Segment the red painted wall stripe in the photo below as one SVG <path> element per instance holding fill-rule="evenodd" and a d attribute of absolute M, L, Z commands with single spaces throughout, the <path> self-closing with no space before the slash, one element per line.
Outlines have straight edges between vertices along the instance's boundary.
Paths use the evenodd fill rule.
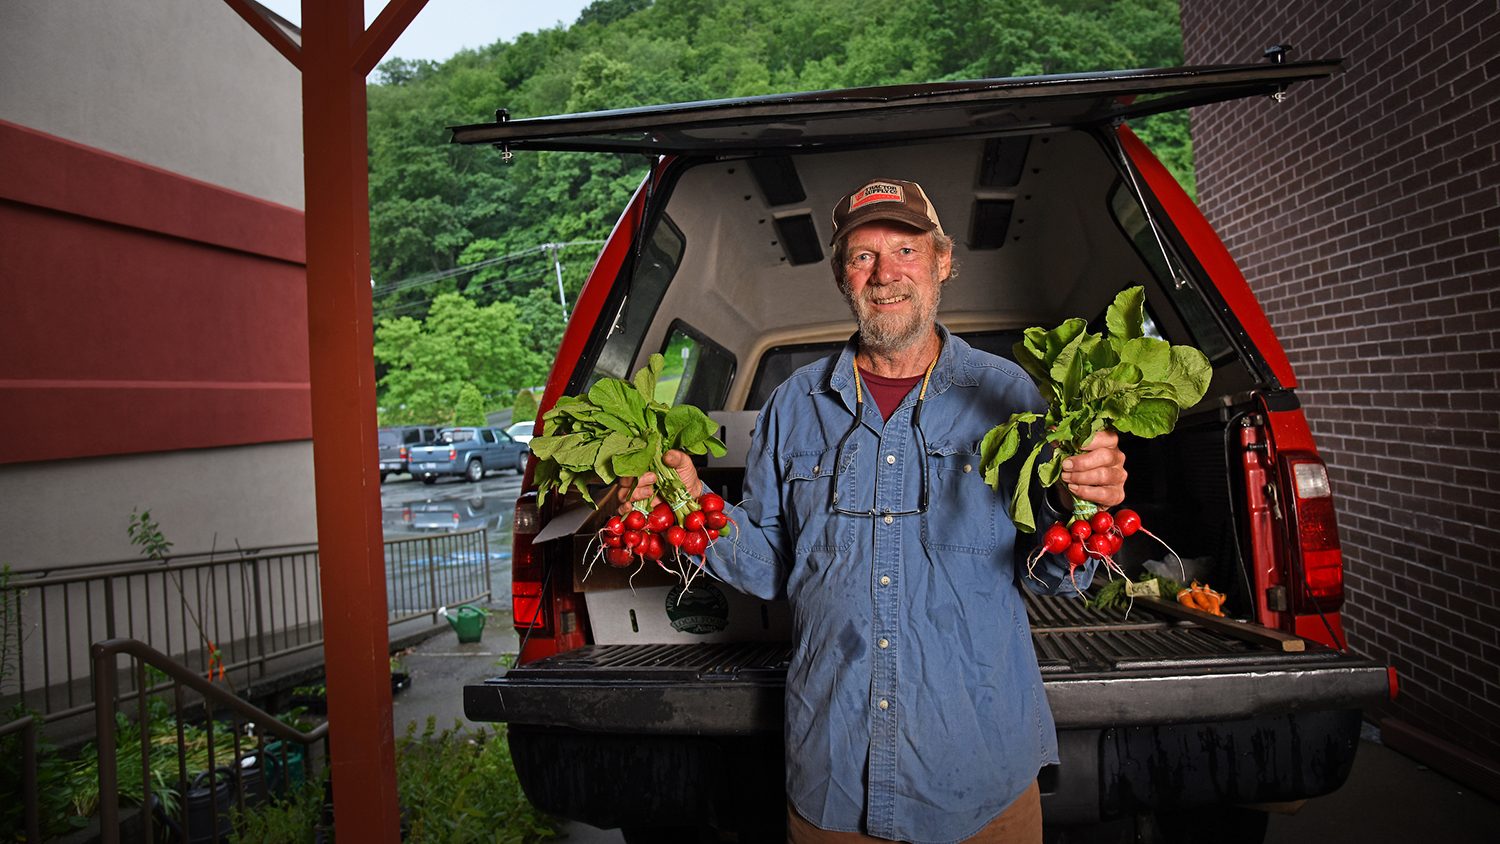
<path fill-rule="evenodd" d="M 6 325 L 0 344 L 0 464 L 308 439 L 311 432 L 303 231 L 299 212 L 15 126 L 0 125 L 0 268 Z"/>
<path fill-rule="evenodd" d="M 306 261 L 303 215 L 299 210 L 231 190 L 18 125 L 0 120 L 0 199 L 265 256 L 301 265 Z"/>

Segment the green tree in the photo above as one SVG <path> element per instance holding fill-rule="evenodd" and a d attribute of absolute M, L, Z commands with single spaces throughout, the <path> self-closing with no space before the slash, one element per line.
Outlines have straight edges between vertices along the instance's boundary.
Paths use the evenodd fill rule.
<path fill-rule="evenodd" d="M 536 419 L 539 404 L 536 395 L 529 389 L 523 389 L 518 393 L 513 406 L 512 419 L 513 423 L 532 421 Z"/>
<path fill-rule="evenodd" d="M 508 162 L 493 150 L 448 144 L 447 126 L 490 121 L 502 107 L 513 118 L 800 90 L 1180 64 L 1183 56 L 1176 0 L 813 0 L 596 0 L 570 26 L 548 29 L 461 53 L 442 63 L 393 60 L 384 64 L 369 91 L 372 262 L 378 314 L 423 320 L 442 293 L 464 293 L 480 304 L 512 301 L 549 341 L 555 334 L 537 291 L 546 259 L 526 268 L 489 266 L 483 273 L 447 273 L 456 267 L 553 243 L 603 239 L 614 224 L 626 197 L 641 183 L 648 162 L 640 156 L 540 152 L 517 155 Z M 1191 192 L 1193 184 L 1187 114 L 1178 112 L 1138 121 L 1134 129 Z M 564 285 L 571 303 L 591 262 L 564 255 Z"/>
<path fill-rule="evenodd" d="M 465 383 L 460 390 L 453 420 L 453 425 L 464 426 L 483 426 L 487 424 L 485 399 L 473 384 Z"/>
<path fill-rule="evenodd" d="M 458 293 L 439 294 L 425 320 L 402 316 L 377 322 L 374 354 L 386 371 L 379 381 L 382 424 L 431 423 L 453 419 L 463 386 L 474 385 L 489 405 L 509 403 L 516 389 L 538 383 L 551 357 L 536 349 L 531 339 L 531 327 L 519 319 L 516 304 L 498 301 L 481 307 Z"/>

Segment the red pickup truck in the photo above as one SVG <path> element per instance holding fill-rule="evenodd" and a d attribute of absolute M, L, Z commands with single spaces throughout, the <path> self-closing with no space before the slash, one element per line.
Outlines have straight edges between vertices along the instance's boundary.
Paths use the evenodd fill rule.
<path fill-rule="evenodd" d="M 1227 595 L 1227 625 L 1192 621 L 1140 605 L 1131 613 L 1091 609 L 1078 599 L 1028 597 L 1033 641 L 1059 734 L 1062 762 L 1041 774 L 1045 819 L 1057 840 L 1259 840 L 1267 805 L 1323 795 L 1341 786 L 1358 746 L 1362 706 L 1394 693 L 1394 674 L 1351 651 L 1342 631 L 1343 572 L 1332 488 L 1299 404 L 1296 377 L 1251 289 L 1193 203 L 1125 123 L 1155 113 L 1238 97 L 1280 95 L 1339 70 L 1338 61 L 1159 69 L 942 83 L 744 98 L 488 123 L 455 128 L 454 141 L 519 153 L 529 150 L 607 151 L 651 155 L 653 164 L 602 252 L 577 304 L 547 385 L 542 409 L 606 376 L 627 377 L 655 351 L 684 361 L 675 399 L 707 409 L 723 426 L 730 453 L 699 468 L 713 489 L 737 501 L 751 424 L 770 391 L 799 366 L 838 349 L 854 327 L 827 267 L 828 209 L 849 186 L 878 175 L 917 180 L 939 201 L 963 273 L 944 293 L 939 321 L 977 346 L 1006 356 L 1021 329 L 1078 316 L 1099 317 L 1121 288 L 1144 283 L 1150 322 L 1160 337 L 1199 348 L 1214 366 L 1209 391 L 1168 437 L 1123 441 L 1131 472 L 1126 499 L 1211 584 Z M 538 508 L 529 472 L 515 514 L 512 596 L 523 649 L 515 669 L 463 691 L 468 718 L 506 722 L 517 771 L 531 800 L 547 811 L 654 842 L 669 834 L 781 841 L 783 818 L 782 700 L 790 637 L 787 607 L 707 584 L 687 612 L 668 600 L 674 584 L 644 572 L 632 582 L 598 570 L 584 578 L 584 536 L 574 534 L 560 495 Z M 1139 553 L 1124 562 L 1134 572 L 1149 562 Z"/>

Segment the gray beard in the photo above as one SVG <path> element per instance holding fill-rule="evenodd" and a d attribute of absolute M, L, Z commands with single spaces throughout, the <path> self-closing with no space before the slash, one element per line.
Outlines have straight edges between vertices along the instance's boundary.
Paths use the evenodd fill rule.
<path fill-rule="evenodd" d="M 910 318 L 892 317 L 865 317 L 851 295 L 845 290 L 845 298 L 858 324 L 861 347 L 873 353 L 884 355 L 893 354 L 913 347 L 925 341 L 933 332 L 941 299 L 941 284 L 936 288 L 929 308 L 924 311 L 913 313 Z"/>

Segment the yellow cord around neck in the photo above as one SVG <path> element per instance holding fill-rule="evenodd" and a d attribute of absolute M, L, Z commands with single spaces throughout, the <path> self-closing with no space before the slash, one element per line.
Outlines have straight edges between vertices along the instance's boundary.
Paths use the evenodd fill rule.
<path fill-rule="evenodd" d="M 918 403 L 924 401 L 931 375 L 941 354 L 941 348 L 926 368 L 917 400 Z M 854 357 L 853 364 L 856 392 L 856 405 L 861 406 L 863 401 L 862 392 L 862 382 L 857 361 L 857 356 Z"/>

